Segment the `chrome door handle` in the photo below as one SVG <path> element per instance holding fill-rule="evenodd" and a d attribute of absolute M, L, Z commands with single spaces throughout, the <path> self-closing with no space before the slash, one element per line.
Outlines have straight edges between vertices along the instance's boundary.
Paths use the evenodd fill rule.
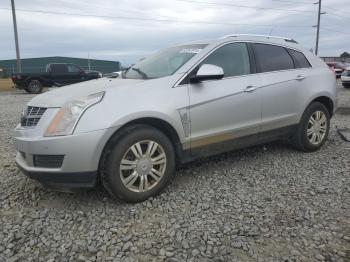
<path fill-rule="evenodd" d="M 304 80 L 306 77 L 302 76 L 303 75 L 298 75 L 295 80 L 300 81 Z"/>
<path fill-rule="evenodd" d="M 246 92 L 252 92 L 256 90 L 258 88 L 254 86 L 247 86 L 245 90 L 243 91 Z"/>

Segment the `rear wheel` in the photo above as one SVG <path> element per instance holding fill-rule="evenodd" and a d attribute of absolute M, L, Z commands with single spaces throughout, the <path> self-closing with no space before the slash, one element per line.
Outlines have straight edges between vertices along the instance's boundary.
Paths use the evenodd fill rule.
<path fill-rule="evenodd" d="M 312 152 L 317 150 L 324 144 L 327 139 L 329 131 L 330 125 L 330 115 L 326 107 L 322 104 L 318 102 L 313 102 L 305 111 L 295 134 L 292 140 L 294 146 L 300 150 L 307 152 Z"/>
<path fill-rule="evenodd" d="M 29 93 L 34 94 L 38 94 L 42 92 L 43 87 L 41 82 L 40 81 L 35 79 L 36 80 L 31 80 L 28 85 L 26 89 L 25 90 Z"/>
<path fill-rule="evenodd" d="M 106 155 L 102 163 L 102 168 L 101 176 L 103 185 L 111 195 L 129 202 L 139 202 L 157 194 L 167 185 L 174 172 L 175 166 L 175 155 L 173 147 L 168 137 L 158 130 L 152 127 L 144 125 L 136 125 L 127 128 L 117 135 L 107 150 Z"/>

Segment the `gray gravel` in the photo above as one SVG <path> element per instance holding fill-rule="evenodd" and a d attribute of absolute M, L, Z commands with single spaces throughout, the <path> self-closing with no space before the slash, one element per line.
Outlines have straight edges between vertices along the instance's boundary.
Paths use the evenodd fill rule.
<path fill-rule="evenodd" d="M 310 154 L 298 152 L 285 143 L 279 142 L 220 155 L 189 164 L 179 170 L 170 186 L 160 195 L 143 203 L 131 205 L 113 200 L 101 187 L 87 192 L 72 194 L 54 192 L 23 176 L 16 168 L 14 162 L 15 153 L 12 141 L 12 131 L 18 121 L 21 109 L 32 96 L 16 91 L 0 93 L 0 255 L 0 261 L 282 261 L 350 261 L 350 143 L 343 142 L 336 132 L 335 126 L 350 128 L 350 116 L 345 109 L 333 118 L 329 140 L 320 151 Z M 350 90 L 341 89 L 340 107 L 350 107 Z"/>

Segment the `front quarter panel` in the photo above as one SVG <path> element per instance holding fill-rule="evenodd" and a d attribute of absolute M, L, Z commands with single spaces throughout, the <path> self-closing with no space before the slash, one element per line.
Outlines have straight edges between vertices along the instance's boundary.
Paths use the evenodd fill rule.
<path fill-rule="evenodd" d="M 175 75 L 171 76 L 158 79 L 148 80 L 131 86 L 112 89 L 107 90 L 103 100 L 99 103 L 88 109 L 82 116 L 75 130 L 76 133 L 88 132 L 118 126 L 122 126 L 131 121 L 142 118 L 157 118 L 165 121 L 175 129 L 182 143 L 187 142 L 187 138 L 185 135 L 178 109 L 187 108 L 189 104 L 188 91 L 186 86 L 175 88 L 172 87 L 182 75 Z"/>

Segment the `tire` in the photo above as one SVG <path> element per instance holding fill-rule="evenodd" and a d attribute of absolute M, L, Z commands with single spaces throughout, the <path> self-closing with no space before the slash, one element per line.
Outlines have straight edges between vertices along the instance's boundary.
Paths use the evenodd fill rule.
<path fill-rule="evenodd" d="M 330 114 L 327 109 L 322 103 L 316 102 L 312 102 L 307 108 L 304 112 L 295 134 L 292 138 L 292 144 L 299 150 L 306 152 L 313 152 L 321 148 L 327 139 L 329 133 L 330 123 Z M 316 126 L 310 122 L 312 122 L 311 118 L 315 121 L 318 117 L 319 116 L 320 120 L 316 122 L 320 123 Z M 317 135 L 318 132 L 320 136 Z M 312 142 L 314 138 L 314 143 Z M 315 132 L 311 131 L 316 130 Z M 313 133 L 315 133 L 314 137 Z"/>
<path fill-rule="evenodd" d="M 38 94 L 42 92 L 43 88 L 42 84 L 39 80 L 35 79 L 31 80 L 30 81 L 26 89 L 25 89 L 28 93 L 33 94 Z"/>
<path fill-rule="evenodd" d="M 111 195 L 124 201 L 134 203 L 143 201 L 152 196 L 157 195 L 160 191 L 166 187 L 174 173 L 175 167 L 175 154 L 173 146 L 168 137 L 158 130 L 150 126 L 144 125 L 135 125 L 126 128 L 117 134 L 108 144 L 103 157 L 100 168 L 102 184 Z M 151 158 L 146 157 L 148 148 L 154 149 L 156 151 L 150 150 L 151 156 L 155 160 L 156 164 L 152 163 Z M 140 149 L 144 156 L 137 158 L 136 155 L 140 155 Z M 138 153 L 134 154 L 133 148 Z M 121 164 L 123 159 L 123 166 Z M 158 156 L 159 160 L 156 159 Z"/>

